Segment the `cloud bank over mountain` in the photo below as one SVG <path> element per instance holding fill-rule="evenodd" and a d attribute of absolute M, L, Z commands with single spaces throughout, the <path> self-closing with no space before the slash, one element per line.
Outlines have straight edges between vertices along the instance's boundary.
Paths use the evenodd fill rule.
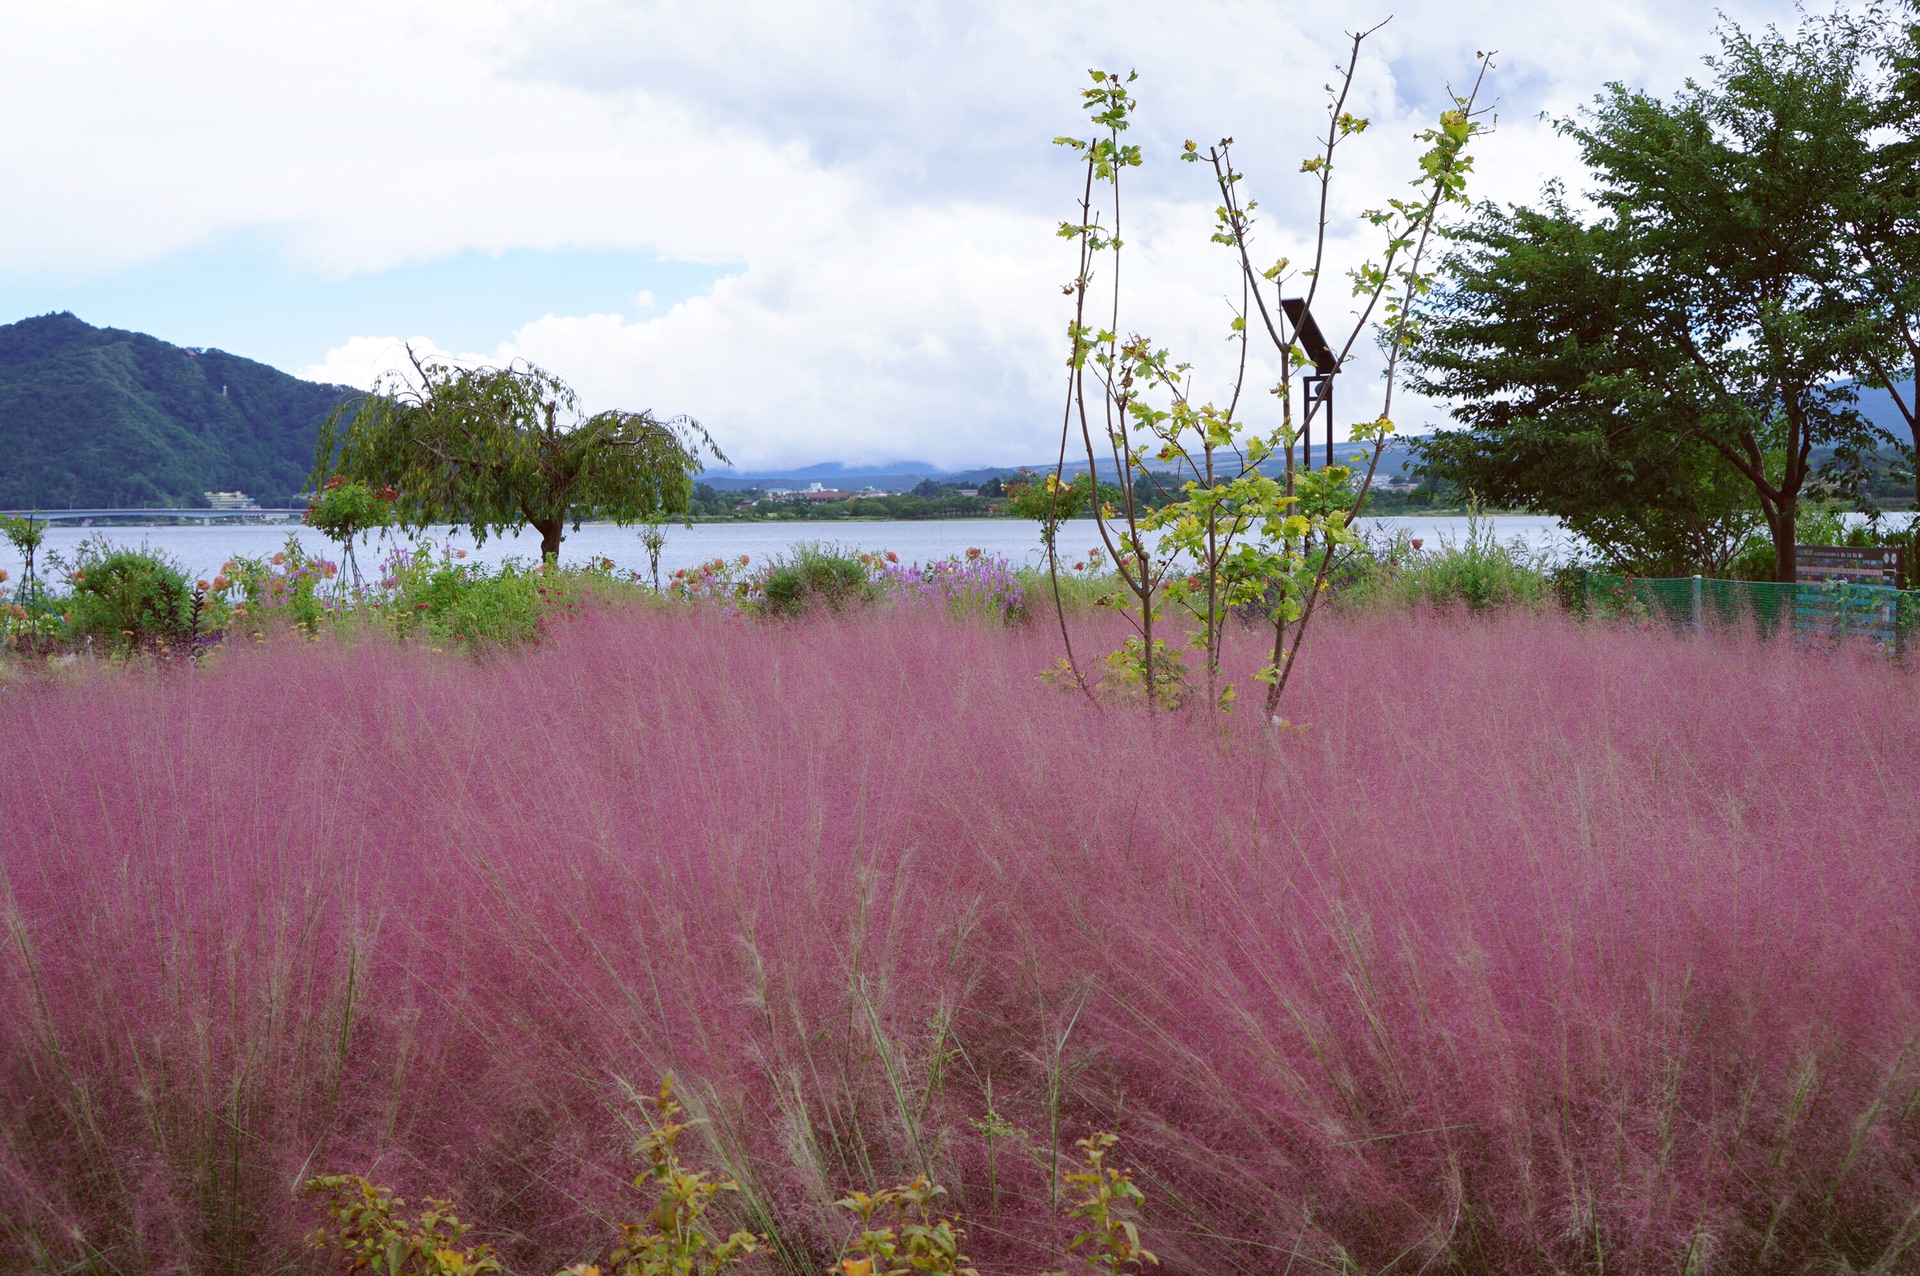
<path fill-rule="evenodd" d="M 608 306 L 580 309 L 581 287 L 475 304 L 459 325 L 429 302 L 344 312 L 286 363 L 313 379 L 363 384 L 401 357 L 403 342 L 482 359 L 531 358 L 573 380 L 589 403 L 693 412 L 743 465 L 920 457 L 946 466 L 1032 459 L 1057 429 L 1071 247 L 1053 234 L 1075 197 L 1075 165 L 1049 139 L 1082 130 L 1077 95 L 1090 65 L 1138 69 L 1145 166 L 1126 210 L 1128 300 L 1122 319 L 1193 362 L 1203 390 L 1226 374 L 1231 262 L 1206 240 L 1214 201 L 1203 172 L 1172 160 L 1181 139 L 1232 135 L 1263 215 L 1261 256 L 1301 256 L 1312 225 L 1309 180 L 1299 174 L 1346 31 L 1381 20 L 1385 5 L 1085 4 L 624 3 L 614 0 L 142 5 L 95 2 L 0 8 L 0 104 L 37 125 L 0 138 L 17 197 L 0 206 L 0 296 L 85 288 L 102 299 L 89 319 L 113 324 L 114 282 L 162 261 L 266 243 L 287 268 L 347 288 L 352 281 L 499 254 L 606 252 Z M 1375 124 L 1347 153 L 1331 214 L 1338 271 L 1372 251 L 1357 214 L 1405 188 L 1419 130 L 1472 71 L 1476 50 L 1496 49 L 1499 130 L 1478 147 L 1478 195 L 1520 200 L 1572 166 L 1572 153 L 1541 116 L 1571 112 L 1611 78 L 1669 93 L 1712 46 L 1710 8 L 1631 0 L 1574 7 L 1503 1 L 1468 11 L 1429 6 L 1400 13 L 1367 44 L 1353 108 Z M 174 286 L 182 308 L 244 293 L 244 272 L 191 271 Z M 1361 363 L 1343 385 L 1343 416 L 1370 416 L 1374 369 Z M 1727 11 L 1747 24 L 1791 20 L 1788 4 L 1747 2 Z M 1416 429 L 1436 414 L 1417 404 L 1400 418 Z M 1344 310 L 1337 295 L 1321 306 L 1329 328 Z M 421 286 L 449 288 L 444 269 Z"/>

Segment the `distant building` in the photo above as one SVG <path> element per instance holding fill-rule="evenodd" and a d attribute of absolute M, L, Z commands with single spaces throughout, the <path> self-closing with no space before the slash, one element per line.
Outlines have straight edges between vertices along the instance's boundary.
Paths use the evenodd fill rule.
<path fill-rule="evenodd" d="M 206 491 L 203 495 L 213 510 L 251 510 L 259 508 L 258 502 L 241 491 L 223 492 Z"/>
<path fill-rule="evenodd" d="M 847 499 L 853 494 L 835 489 L 828 489 L 818 482 L 814 482 L 804 491 L 791 493 L 789 498 L 815 503 L 838 501 Z"/>

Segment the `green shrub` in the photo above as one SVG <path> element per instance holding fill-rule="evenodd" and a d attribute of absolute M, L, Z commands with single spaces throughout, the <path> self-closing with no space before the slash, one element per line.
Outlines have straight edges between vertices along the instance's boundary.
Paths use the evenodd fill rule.
<path fill-rule="evenodd" d="M 1372 542 L 1332 584 L 1347 606 L 1388 605 L 1410 607 L 1420 602 L 1442 605 L 1460 605 L 1471 611 L 1485 611 L 1512 605 L 1539 607 L 1557 592 L 1548 554 L 1531 550 L 1519 541 L 1501 542 L 1477 512 L 1470 514 L 1467 535 L 1459 544 L 1446 539 L 1438 546 L 1415 549 L 1404 533 L 1391 542 Z"/>
<path fill-rule="evenodd" d="M 443 556 L 437 561 L 429 552 L 416 552 L 391 569 L 392 591 L 386 605 L 393 629 L 401 636 L 420 636 L 437 645 L 515 647 L 538 638 L 542 616 L 552 592 L 565 588 L 566 573 L 546 573 L 509 560 L 495 572 Z"/>
<path fill-rule="evenodd" d="M 102 641 L 116 650 L 177 642 L 191 637 L 198 620 L 195 595 L 182 570 L 165 555 L 148 550 L 114 549 L 99 541 L 85 542 L 77 552 L 74 570 L 70 574 L 69 623 L 72 636 Z"/>
<path fill-rule="evenodd" d="M 797 543 L 789 555 L 776 559 L 764 572 L 760 581 L 761 609 L 770 616 L 794 616 L 823 607 L 835 613 L 872 604 L 879 594 L 873 579 L 872 556 L 843 546 L 817 543 Z"/>

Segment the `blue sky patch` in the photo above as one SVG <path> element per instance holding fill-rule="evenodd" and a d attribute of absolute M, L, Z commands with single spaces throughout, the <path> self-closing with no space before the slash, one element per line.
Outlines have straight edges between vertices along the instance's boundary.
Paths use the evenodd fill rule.
<path fill-rule="evenodd" d="M 619 314 L 630 322 L 706 292 L 716 281 L 741 267 L 662 260 L 644 251 L 605 249 L 511 249 L 497 256 L 477 252 L 333 279 L 289 260 L 277 247 L 250 236 L 237 236 L 127 269 L 89 278 L 0 279 L 0 323 L 64 309 L 93 324 L 140 331 L 180 345 L 215 347 L 291 371 L 320 362 L 329 350 L 356 336 L 426 336 L 445 350 L 488 353 L 523 325 L 547 315 Z M 651 310 L 636 300 L 643 290 L 653 295 Z"/>

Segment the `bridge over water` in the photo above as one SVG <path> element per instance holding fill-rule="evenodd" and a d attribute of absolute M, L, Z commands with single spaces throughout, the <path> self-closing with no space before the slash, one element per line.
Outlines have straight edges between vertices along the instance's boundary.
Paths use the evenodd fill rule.
<path fill-rule="evenodd" d="M 125 522 L 226 521 L 241 521 L 277 522 L 299 519 L 305 508 L 248 508 L 234 509 L 137 507 L 48 510 L 34 511 L 32 517 L 47 522 L 75 522 L 116 521 Z"/>

